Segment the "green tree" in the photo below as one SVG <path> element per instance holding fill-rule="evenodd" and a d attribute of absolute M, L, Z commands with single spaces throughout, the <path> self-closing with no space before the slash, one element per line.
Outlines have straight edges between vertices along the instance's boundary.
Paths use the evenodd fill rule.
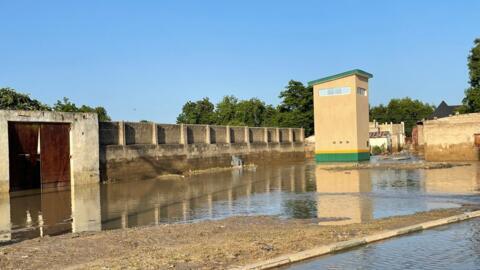
<path fill-rule="evenodd" d="M 71 102 L 68 98 L 65 97 L 61 100 L 57 100 L 53 107 L 54 112 L 55 111 L 64 112 L 74 112 L 93 113 L 97 113 L 99 121 L 103 122 L 107 121 L 111 121 L 111 119 L 108 114 L 105 108 L 103 107 L 92 107 L 85 105 L 80 106 L 82 107 L 77 107 L 75 103 Z"/>
<path fill-rule="evenodd" d="M 419 120 L 426 118 L 432 114 L 435 108 L 435 106 L 416 100 L 407 97 L 400 99 L 392 99 L 387 106 L 382 105 L 376 106 L 370 108 L 370 119 L 371 121 L 375 120 L 379 122 L 395 122 L 393 123 L 405 122 L 405 131 L 407 135 L 411 134 L 413 128 Z"/>
<path fill-rule="evenodd" d="M 266 106 L 264 102 L 256 98 L 250 98 L 252 99 L 239 101 L 236 107 L 235 116 L 234 120 L 232 124 L 235 125 L 242 125 L 256 127 L 263 126 L 264 118 L 266 110 Z"/>
<path fill-rule="evenodd" d="M 282 127 L 303 127 L 305 130 L 305 135 L 308 136 L 314 133 L 313 97 L 313 91 L 312 87 L 304 86 L 301 82 L 290 80 L 288 84 L 279 96 L 282 100 L 282 101 L 278 108 L 279 112 L 278 119 L 278 125 Z"/>
<path fill-rule="evenodd" d="M 177 118 L 177 123 L 190 124 L 215 124 L 215 119 L 214 106 L 207 97 L 195 102 L 189 101 L 184 105 L 180 114 Z"/>
<path fill-rule="evenodd" d="M 53 107 L 53 110 L 61 112 L 78 112 L 79 110 L 79 108 L 72 102 L 67 98 L 65 97 L 61 100 L 57 100 Z"/>
<path fill-rule="evenodd" d="M 52 109 L 47 105 L 46 105 L 35 99 L 30 98 L 29 94 L 23 94 L 16 92 L 14 89 L 6 87 L 8 88 L 0 88 L 0 109 L 5 110 L 44 110 L 48 111 Z"/>
<path fill-rule="evenodd" d="M 263 121 L 262 126 L 267 127 L 276 127 L 280 126 L 280 120 L 281 114 L 278 109 L 271 105 L 267 105 L 265 108 L 264 117 Z"/>
<path fill-rule="evenodd" d="M 83 105 L 79 108 L 79 112 L 85 112 L 83 113 L 92 112 L 97 113 L 98 117 L 98 121 L 103 122 L 111 121 L 111 119 L 107 112 L 105 108 L 100 106 L 96 107 L 91 107 L 84 105 Z"/>
<path fill-rule="evenodd" d="M 225 96 L 216 106 L 215 113 L 216 119 L 215 124 L 222 125 L 231 125 L 235 120 L 236 112 L 237 110 L 238 100 L 236 97 L 232 96 Z"/>
<path fill-rule="evenodd" d="M 465 97 L 462 102 L 463 104 L 459 111 L 462 113 L 467 113 L 480 112 L 480 39 L 476 39 L 474 42 L 474 46 L 471 50 L 468 57 L 469 79 L 470 86 L 465 92 Z"/>
<path fill-rule="evenodd" d="M 17 92 L 11 88 L 0 88 L 0 109 L 7 110 L 38 110 L 51 111 L 51 110 L 63 112 L 90 112 L 97 113 L 99 121 L 112 121 L 104 107 L 92 107 L 84 105 L 78 107 L 66 97 L 61 100 L 57 100 L 53 107 L 46 105 L 35 99 L 30 98 L 30 96 L 26 94 L 22 94 Z"/>

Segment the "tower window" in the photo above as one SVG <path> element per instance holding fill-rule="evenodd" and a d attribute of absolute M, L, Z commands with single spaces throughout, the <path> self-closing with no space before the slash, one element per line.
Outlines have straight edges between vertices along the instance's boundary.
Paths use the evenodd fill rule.
<path fill-rule="evenodd" d="M 367 90 L 363 88 L 359 87 L 357 87 L 357 93 L 358 95 L 367 96 Z"/>
<path fill-rule="evenodd" d="M 332 96 L 343 95 L 347 95 L 351 93 L 351 91 L 350 87 L 338 87 L 336 88 L 328 88 L 319 90 L 319 95 L 322 96 Z"/>

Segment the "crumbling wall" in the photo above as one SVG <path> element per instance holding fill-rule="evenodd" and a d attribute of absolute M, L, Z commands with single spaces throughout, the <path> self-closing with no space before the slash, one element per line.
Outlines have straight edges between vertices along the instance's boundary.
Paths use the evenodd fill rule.
<path fill-rule="evenodd" d="M 119 130 L 119 123 L 117 122 L 100 122 L 99 125 L 99 139 L 101 144 L 104 145 L 115 145 L 119 144 L 119 136 L 118 138 Z"/>
<path fill-rule="evenodd" d="M 157 124 L 157 128 L 158 144 L 179 144 L 180 142 L 180 125 L 166 124 Z"/>
<path fill-rule="evenodd" d="M 227 128 L 224 126 L 210 126 L 210 131 L 211 143 L 230 143 L 230 141 L 227 141 Z"/>
<path fill-rule="evenodd" d="M 193 144 L 206 143 L 206 128 L 208 128 L 204 125 L 187 125 L 187 132 L 188 144 Z"/>
<path fill-rule="evenodd" d="M 474 135 L 480 132 L 480 113 L 459 115 L 433 120 L 425 121 L 423 126 L 425 159 L 429 161 L 474 161 L 479 160 L 479 151 L 474 142 Z"/>
<path fill-rule="evenodd" d="M 230 130 L 232 143 L 245 143 L 245 127 L 231 127 Z"/>
<path fill-rule="evenodd" d="M 127 145 L 138 144 L 152 144 L 153 124 L 151 123 L 142 123 L 144 122 L 137 123 L 129 122 L 125 122 L 125 140 Z"/>
<path fill-rule="evenodd" d="M 253 127 L 249 128 L 249 138 L 251 143 L 254 143 L 265 142 L 265 128 L 251 128 Z"/>
<path fill-rule="evenodd" d="M 281 128 L 280 130 L 279 128 L 280 142 L 284 143 L 282 142 L 289 142 L 289 129 L 285 128 Z"/>

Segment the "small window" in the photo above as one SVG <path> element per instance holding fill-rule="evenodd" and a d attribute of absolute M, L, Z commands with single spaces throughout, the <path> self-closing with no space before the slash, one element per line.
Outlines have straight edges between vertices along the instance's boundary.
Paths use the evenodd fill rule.
<path fill-rule="evenodd" d="M 359 87 L 357 87 L 357 93 L 358 95 L 367 96 L 367 90 L 363 88 Z"/>

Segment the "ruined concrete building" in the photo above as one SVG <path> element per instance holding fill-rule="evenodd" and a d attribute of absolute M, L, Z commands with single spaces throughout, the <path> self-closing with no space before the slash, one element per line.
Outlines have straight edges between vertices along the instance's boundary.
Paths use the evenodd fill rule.
<path fill-rule="evenodd" d="M 475 161 L 479 160 L 480 135 L 480 113 L 472 113 L 447 117 L 434 120 L 428 120 L 418 123 L 415 134 L 416 138 L 414 142 L 425 155 L 425 159 L 429 161 Z"/>
<path fill-rule="evenodd" d="M 405 127 L 404 122 L 399 123 L 395 124 L 391 122 L 389 123 L 380 123 L 374 120 L 374 121 L 369 123 L 370 141 L 371 146 L 377 145 L 380 141 L 375 138 L 383 137 L 384 138 L 389 137 L 388 141 L 389 141 L 385 148 L 387 148 L 394 152 L 400 151 L 404 148 L 406 135 L 405 134 Z"/>

